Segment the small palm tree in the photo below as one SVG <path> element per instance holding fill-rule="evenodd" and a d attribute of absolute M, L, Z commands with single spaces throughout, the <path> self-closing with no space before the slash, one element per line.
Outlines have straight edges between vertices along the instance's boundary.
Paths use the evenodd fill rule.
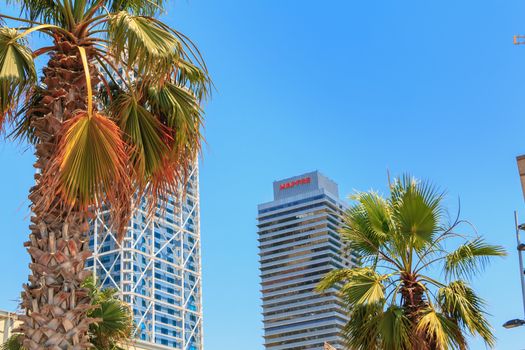
<path fill-rule="evenodd" d="M 92 301 L 92 307 L 87 316 L 93 318 L 97 321 L 90 325 L 89 334 L 90 340 L 94 350 L 124 350 L 122 346 L 130 342 L 134 325 L 131 311 L 128 305 L 119 299 L 116 294 L 116 290 L 109 288 L 102 290 L 96 286 L 92 279 L 88 279 L 83 285 L 89 290 Z M 26 349 L 22 345 L 23 335 L 18 333 L 11 336 L 1 347 L 2 350 L 22 350 Z"/>
<path fill-rule="evenodd" d="M 23 346 L 29 350 L 54 349 L 86 349 L 90 347 L 88 331 L 94 319 L 86 317 L 91 301 L 89 290 L 81 286 L 90 273 L 84 270 L 86 260 L 89 256 L 89 221 L 101 207 L 111 209 L 114 229 L 122 236 L 130 215 L 133 196 L 143 197 L 154 211 L 158 200 L 175 191 L 186 179 L 188 166 L 194 161 L 200 147 L 202 118 L 201 102 L 208 94 L 210 83 L 206 68 L 198 50 L 189 39 L 157 18 L 163 7 L 163 0 L 7 0 L 21 6 L 21 17 L 13 17 L 0 13 L 0 19 L 13 26 L 0 25 L 0 130 L 11 124 L 14 130 L 11 134 L 34 145 L 36 158 L 35 185 L 30 189 L 31 212 L 30 238 L 26 246 L 31 257 L 29 282 L 22 293 L 22 307 L 27 311 L 22 317 Z M 37 32 L 50 38 L 49 45 L 41 47 L 29 48 L 27 37 Z M 39 75 L 35 66 L 34 59 L 44 55 L 50 57 Z"/>
<path fill-rule="evenodd" d="M 350 349 L 361 350 L 379 349 L 390 350 L 427 350 L 468 349 L 467 335 L 480 335 L 488 346 L 494 346 L 495 340 L 484 309 L 484 303 L 466 281 L 480 272 L 492 257 L 506 255 L 502 247 L 487 244 L 480 236 L 470 237 L 457 232 L 458 226 L 466 221 L 457 219 L 449 225 L 444 222 L 443 194 L 428 184 L 406 176 L 390 185 L 390 198 L 384 198 L 375 192 L 359 193 L 353 198 L 358 202 L 346 212 L 341 233 L 349 249 L 360 254 L 363 264 L 357 268 L 336 270 L 327 274 L 317 287 L 319 291 L 338 289 L 349 310 L 349 321 L 342 332 Z M 446 249 L 456 242 L 456 249 L 450 251 Z M 444 274 L 441 279 L 435 277 L 441 270 Z"/>
<path fill-rule="evenodd" d="M 121 345 L 130 344 L 134 327 L 132 312 L 129 305 L 118 298 L 117 291 L 112 288 L 101 289 L 95 284 L 93 279 L 88 279 L 83 285 L 89 290 L 93 308 L 89 311 L 87 316 L 97 321 L 90 325 L 89 332 L 90 341 L 95 350 L 122 350 Z"/>

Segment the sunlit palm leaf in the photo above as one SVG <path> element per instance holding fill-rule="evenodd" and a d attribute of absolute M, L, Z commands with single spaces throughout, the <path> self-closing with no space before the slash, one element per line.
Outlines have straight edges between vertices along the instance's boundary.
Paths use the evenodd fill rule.
<path fill-rule="evenodd" d="M 82 285 L 89 290 L 90 295 L 94 308 L 89 311 L 88 316 L 98 321 L 90 326 L 90 340 L 96 350 L 112 350 L 121 349 L 117 345 L 127 343 L 131 337 L 134 325 L 131 310 L 128 305 L 119 299 L 116 289 L 107 288 L 103 289 L 98 288 L 91 277 Z"/>
<path fill-rule="evenodd" d="M 19 98 L 28 88 L 36 82 L 36 72 L 31 50 L 26 46 L 26 42 L 20 39 L 17 39 L 18 31 L 7 27 L 2 27 L 0 30 L 0 131 L 2 127 L 2 121 L 7 113 L 12 113 L 17 106 Z"/>
<path fill-rule="evenodd" d="M 437 300 L 444 313 L 450 318 L 457 320 L 460 326 L 467 328 L 472 335 L 479 334 L 491 348 L 495 345 L 495 339 L 492 333 L 492 329 L 485 316 L 485 304 L 465 282 L 461 281 L 456 281 L 451 283 L 447 286 L 439 289 L 437 296 Z"/>
<path fill-rule="evenodd" d="M 412 349 L 412 344 L 411 333 L 412 329 L 410 321 L 406 316 L 402 308 L 394 305 L 392 305 L 383 313 L 378 326 L 380 335 L 382 341 L 382 345 L 381 349 L 386 350 L 408 350 Z"/>
<path fill-rule="evenodd" d="M 368 214 L 365 208 L 361 204 L 357 204 L 348 210 L 344 218 L 344 224 L 340 231 L 343 239 L 344 239 L 350 249 L 365 259 L 368 257 L 375 257 L 378 253 L 384 242 L 382 234 L 378 236 L 374 230 L 370 227 L 369 222 Z"/>
<path fill-rule="evenodd" d="M 202 110 L 195 96 L 185 88 L 168 82 L 161 86 L 151 85 L 148 89 L 148 101 L 151 106 L 153 111 L 165 125 L 169 127 L 175 134 L 174 139 L 175 143 L 174 148 L 175 152 L 190 147 L 197 151 L 202 137 L 200 130 L 203 122 L 202 115 Z"/>
<path fill-rule="evenodd" d="M 343 298 L 349 305 L 366 304 L 375 304 L 384 302 L 384 289 L 383 282 L 387 280 L 387 276 L 381 275 L 369 268 L 355 268 L 351 269 L 347 269 L 335 270 L 329 273 L 322 279 L 317 288 L 318 291 L 326 290 L 340 283 L 344 283 L 339 292 Z"/>
<path fill-rule="evenodd" d="M 393 211 L 393 218 L 397 225 L 400 234 L 404 236 L 404 239 L 412 245 L 416 250 L 420 250 L 432 241 L 435 232 L 439 229 L 439 225 L 442 213 L 441 202 L 444 194 L 437 192 L 432 185 L 426 182 L 419 182 L 407 175 L 401 179 L 397 181 L 392 185 L 391 192 L 392 194 L 391 199 Z"/>
<path fill-rule="evenodd" d="M 84 208 L 95 203 L 99 206 L 106 202 L 110 203 L 116 207 L 125 204 L 130 199 L 129 180 L 126 167 L 127 155 L 125 151 L 125 145 L 121 137 L 121 132 L 115 123 L 100 114 L 95 114 L 90 118 L 87 113 L 82 112 L 78 114 L 64 125 L 64 130 L 59 143 L 59 150 L 53 162 L 53 166 L 50 174 L 46 174 L 46 181 L 52 184 L 51 189 L 55 188 L 65 201 L 71 205 L 77 205 Z"/>
<path fill-rule="evenodd" d="M 424 311 L 415 329 L 416 333 L 419 335 L 418 339 L 425 339 L 428 343 L 433 344 L 432 348 L 445 350 L 450 349 L 456 349 L 458 348 L 463 349 L 467 346 L 466 341 L 461 332 L 458 325 L 444 315 L 437 312 L 433 309 L 430 308 Z"/>
<path fill-rule="evenodd" d="M 379 242 L 385 242 L 390 234 L 392 229 L 391 214 L 388 202 L 376 193 L 374 192 L 364 192 L 351 197 L 359 202 L 366 213 L 368 224 L 369 227 L 376 237 Z"/>
<path fill-rule="evenodd" d="M 492 245 L 485 243 L 484 238 L 478 237 L 461 245 L 454 251 L 448 254 L 446 257 L 444 269 L 447 276 L 453 276 L 467 278 L 474 276 L 478 272 L 483 270 L 491 257 L 501 256 L 505 256 L 506 254 L 505 250 L 500 246 Z"/>
<path fill-rule="evenodd" d="M 202 139 L 201 128 L 203 121 L 203 112 L 194 94 L 186 88 L 167 81 L 163 86 L 150 85 L 147 89 L 147 99 L 153 113 L 158 117 L 162 124 L 167 126 L 171 136 L 170 147 L 170 153 L 163 166 L 154 174 L 149 188 L 155 197 L 160 197 L 163 193 L 172 192 L 177 183 L 184 182 L 189 170 L 193 164 L 199 151 Z"/>
<path fill-rule="evenodd" d="M 139 184 L 146 184 L 154 173 L 164 164 L 164 160 L 169 154 L 170 149 L 168 143 L 170 139 L 167 128 L 148 110 L 131 94 L 122 93 L 116 97 L 110 108 L 112 118 L 114 119 L 124 133 L 124 139 L 129 146 L 130 152 L 130 160 L 135 172 L 136 179 Z"/>
<path fill-rule="evenodd" d="M 356 350 L 363 350 L 380 349 L 380 323 L 383 310 L 383 305 L 379 304 L 370 304 L 366 305 L 359 305 L 351 309 L 349 316 L 349 320 L 345 326 L 342 332 L 346 344 L 349 349 Z"/>
<path fill-rule="evenodd" d="M 110 16 L 110 19 L 108 32 L 110 40 L 110 46 L 116 59 L 126 64 L 131 71 L 137 71 L 142 74 L 150 73 L 153 74 L 167 74 L 172 68 L 172 60 L 173 54 L 181 48 L 181 44 L 172 34 L 165 30 L 155 22 L 146 17 L 132 15 L 126 12 L 122 11 Z"/>
<path fill-rule="evenodd" d="M 211 81 L 206 71 L 189 61 L 181 58 L 175 58 L 176 75 L 175 79 L 179 85 L 188 87 L 195 95 L 199 101 L 206 97 L 209 93 L 209 89 L 211 85 Z"/>

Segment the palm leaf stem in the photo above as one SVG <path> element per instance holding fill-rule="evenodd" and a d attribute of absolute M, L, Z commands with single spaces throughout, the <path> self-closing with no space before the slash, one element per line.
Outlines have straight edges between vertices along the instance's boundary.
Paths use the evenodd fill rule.
<path fill-rule="evenodd" d="M 132 90 L 131 86 L 129 85 L 127 80 L 121 75 L 119 71 L 112 62 L 108 60 L 106 56 L 103 54 L 107 54 L 104 51 L 96 49 L 97 51 L 98 52 L 102 54 L 103 55 L 96 55 L 96 59 L 97 58 L 104 60 L 113 70 L 119 77 L 129 90 Z"/>
<path fill-rule="evenodd" d="M 423 275 L 419 274 L 420 279 L 427 282 L 432 284 L 435 286 L 440 288 L 445 286 L 446 285 L 432 278 L 425 275 Z"/>
<path fill-rule="evenodd" d="M 11 16 L 3 14 L 0 13 L 0 18 L 4 18 L 16 21 L 33 24 L 36 25 L 42 25 L 43 23 L 36 21 Z"/>
<path fill-rule="evenodd" d="M 421 256 L 419 261 L 416 264 L 415 269 L 417 268 L 419 264 L 423 262 L 423 260 L 427 255 L 436 251 L 434 248 L 442 241 L 450 237 L 457 237 L 461 238 L 466 239 L 467 236 L 463 234 L 458 233 L 447 230 L 438 236 L 433 243 L 429 245 L 429 246 L 424 252 Z M 446 251 L 442 249 L 438 250 L 446 253 Z"/>

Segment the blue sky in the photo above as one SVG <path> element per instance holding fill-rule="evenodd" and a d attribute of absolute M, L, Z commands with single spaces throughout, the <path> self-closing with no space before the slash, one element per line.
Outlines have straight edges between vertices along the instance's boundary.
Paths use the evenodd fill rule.
<path fill-rule="evenodd" d="M 521 194 L 515 156 L 525 152 L 525 47 L 512 46 L 512 35 L 525 32 L 525 3 L 514 0 L 503 1 L 475 0 L 427 2 L 411 0 L 395 1 L 362 1 L 192 0 L 170 2 L 166 21 L 195 39 L 205 55 L 217 89 L 207 107 L 206 144 L 201 165 L 201 192 L 204 288 L 205 344 L 207 350 L 261 350 L 262 342 L 256 227 L 256 204 L 271 200 L 273 180 L 318 169 L 339 183 L 341 194 L 345 196 L 356 190 L 385 189 L 387 168 L 393 175 L 407 172 L 432 181 L 449 192 L 447 203 L 452 211 L 457 210 L 457 197 L 461 198 L 462 216 L 475 224 L 478 231 L 491 242 L 504 245 L 510 253 L 506 259 L 496 261 L 473 283 L 487 302 L 498 340 L 497 349 L 525 349 L 525 329 L 504 330 L 500 325 L 510 318 L 523 317 L 513 227 L 513 210 L 518 209 L 525 222 L 525 204 Z M 32 183 L 32 152 L 19 145 L 12 145 L 0 142 L 0 178 L 0 217 L 4 238 L 0 247 L 0 269 L 4 282 L 0 292 L 0 308 L 15 308 L 21 284 L 26 279 L 28 258 L 22 245 L 28 234 L 27 192 Z M 473 342 L 472 349 L 484 349 L 480 342 Z"/>

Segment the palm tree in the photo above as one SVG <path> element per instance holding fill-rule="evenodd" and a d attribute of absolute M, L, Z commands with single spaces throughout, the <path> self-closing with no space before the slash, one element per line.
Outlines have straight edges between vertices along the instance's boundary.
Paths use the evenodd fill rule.
<path fill-rule="evenodd" d="M 89 290 L 92 301 L 93 308 L 88 312 L 88 316 L 98 320 L 90 325 L 89 333 L 90 341 L 95 350 L 124 350 L 121 346 L 130 342 L 134 325 L 131 311 L 128 305 L 119 299 L 114 289 L 108 288 L 102 290 L 96 286 L 92 279 L 88 279 L 83 285 Z M 23 335 L 16 333 L 9 338 L 1 347 L 2 350 L 25 350 L 22 345 Z"/>
<path fill-rule="evenodd" d="M 359 193 L 353 197 L 358 202 L 345 213 L 341 234 L 349 249 L 361 255 L 362 265 L 356 268 L 335 270 L 327 274 L 317 287 L 318 291 L 338 290 L 349 311 L 349 320 L 342 332 L 349 349 L 364 350 L 376 349 L 393 350 L 425 350 L 468 349 L 467 335 L 479 335 L 489 347 L 494 346 L 495 340 L 492 330 L 486 318 L 485 304 L 470 286 L 467 281 L 483 269 L 491 257 L 506 255 L 502 247 L 487 244 L 480 236 L 469 236 L 458 232 L 458 227 L 466 222 L 457 217 L 452 223 L 446 224 L 443 202 L 444 195 L 427 183 L 406 176 L 391 183 L 389 197 L 385 198 L 374 192 Z M 456 248 L 450 251 L 451 244 Z"/>
<path fill-rule="evenodd" d="M 198 50 L 189 39 L 157 18 L 163 7 L 163 0 L 7 0 L 20 5 L 21 18 L 0 14 L 3 23 L 14 23 L 16 27 L 0 26 L 0 129 L 6 130 L 6 125 L 13 125 L 13 137 L 25 140 L 35 147 L 35 184 L 29 191 L 32 212 L 29 241 L 25 244 L 31 257 L 29 282 L 24 288 L 21 305 L 27 311 L 22 318 L 23 345 L 29 350 L 44 349 L 69 349 L 80 350 L 89 348 L 88 330 L 94 319 L 86 317 L 91 301 L 88 290 L 81 286 L 90 273 L 83 268 L 89 255 L 89 221 L 100 208 L 110 208 L 114 228 L 121 236 L 128 221 L 132 205 L 131 199 L 143 196 L 154 211 L 157 202 L 184 182 L 189 164 L 193 162 L 200 147 L 202 118 L 201 102 L 208 94 L 210 83 L 206 68 Z M 29 48 L 27 38 L 37 32 L 50 38 L 48 46 Z M 39 75 L 33 59 L 43 55 L 50 57 Z"/>
<path fill-rule="evenodd" d="M 93 279 L 89 279 L 83 284 L 90 292 L 91 301 L 93 308 L 88 311 L 88 317 L 95 319 L 97 321 L 90 325 L 89 332 L 90 341 L 95 350 L 124 350 L 120 346 L 130 343 L 134 327 L 132 312 L 128 304 L 119 299 L 116 289 L 110 288 L 101 289 L 95 284 Z"/>

